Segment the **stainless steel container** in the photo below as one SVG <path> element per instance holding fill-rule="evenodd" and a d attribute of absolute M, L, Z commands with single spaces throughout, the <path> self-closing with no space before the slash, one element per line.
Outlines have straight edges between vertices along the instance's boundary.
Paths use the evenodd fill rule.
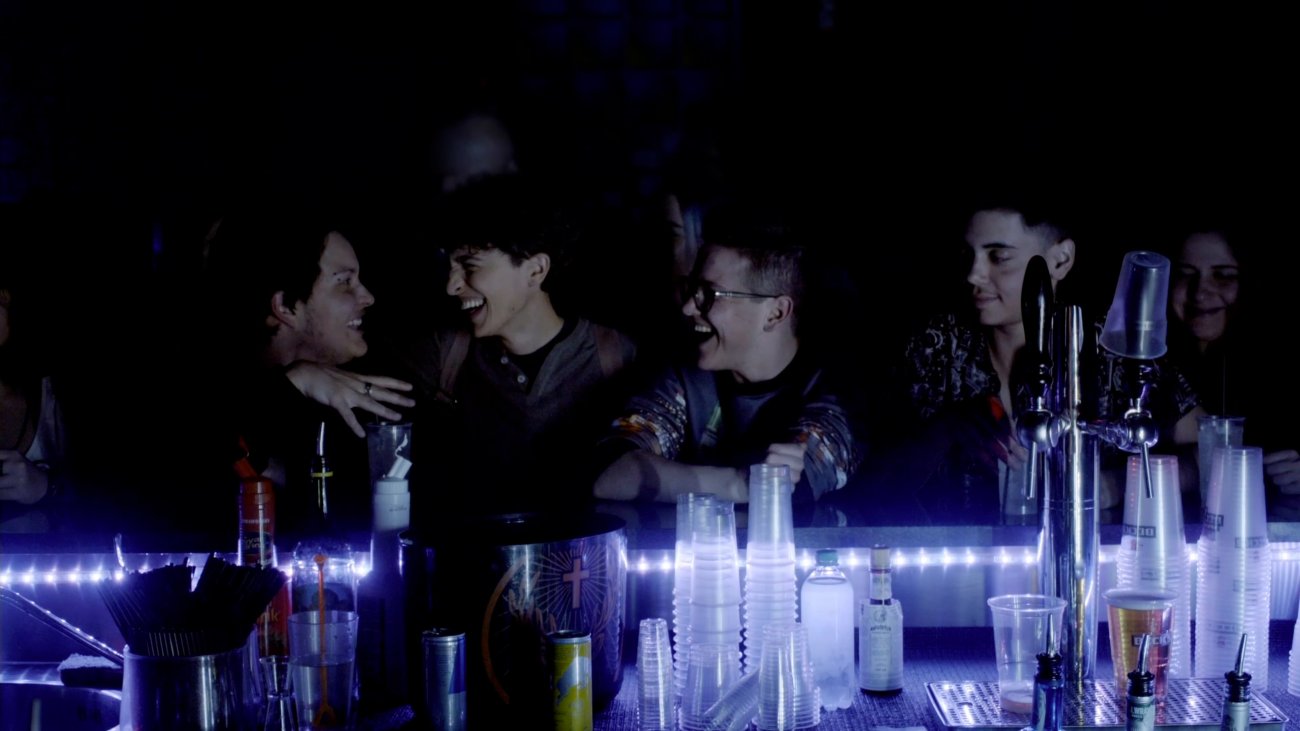
<path fill-rule="evenodd" d="M 619 518 L 603 514 L 515 514 L 468 521 L 452 530 L 409 531 L 403 534 L 403 582 L 407 595 L 408 658 L 421 658 L 420 631 L 434 626 L 467 632 L 467 687 L 469 712 L 475 723 L 536 723 L 551 717 L 551 699 L 546 662 L 546 634 L 559 630 L 590 632 L 592 645 L 592 699 L 597 710 L 610 702 L 621 687 L 627 567 L 625 523 Z M 413 668 L 412 678 L 423 678 L 422 669 Z"/>
<path fill-rule="evenodd" d="M 155 657 L 136 655 L 126 648 L 120 723 L 121 731 L 236 731 L 256 727 L 258 711 L 245 656 L 246 646 L 223 653 L 188 657 Z"/>

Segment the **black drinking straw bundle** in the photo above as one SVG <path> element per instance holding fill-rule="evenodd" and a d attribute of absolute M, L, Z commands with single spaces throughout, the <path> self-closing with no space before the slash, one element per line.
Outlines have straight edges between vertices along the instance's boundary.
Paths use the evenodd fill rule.
<path fill-rule="evenodd" d="M 146 572 L 128 572 L 122 582 L 101 582 L 100 594 L 132 654 L 156 657 L 187 657 L 222 653 L 241 647 L 246 641 L 257 619 L 286 581 L 285 575 L 275 568 L 231 564 L 212 553 L 207 559 L 191 592 L 191 578 L 194 568 L 186 563 L 166 566 Z"/>

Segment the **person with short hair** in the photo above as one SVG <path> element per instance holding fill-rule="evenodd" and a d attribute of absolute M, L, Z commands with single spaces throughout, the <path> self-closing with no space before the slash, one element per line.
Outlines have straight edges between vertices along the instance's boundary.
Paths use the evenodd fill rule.
<path fill-rule="evenodd" d="M 667 367 L 649 388 L 632 399 L 600 444 L 606 466 L 597 478 L 592 492 L 600 499 L 674 502 L 682 492 L 710 492 L 739 503 L 748 501 L 748 468 L 755 463 L 788 465 L 798 500 L 812 501 L 846 485 L 861 459 L 862 446 L 856 420 L 841 382 L 801 339 L 800 320 L 808 282 L 807 253 L 793 228 L 778 215 L 740 202 L 715 207 L 702 224 L 703 247 L 681 311 L 688 317 L 696 339 L 695 363 Z"/>

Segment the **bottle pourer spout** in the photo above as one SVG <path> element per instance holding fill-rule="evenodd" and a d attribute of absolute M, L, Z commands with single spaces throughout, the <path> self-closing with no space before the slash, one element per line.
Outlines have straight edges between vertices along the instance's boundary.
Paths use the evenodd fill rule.
<path fill-rule="evenodd" d="M 323 420 L 319 426 L 318 434 L 316 442 L 316 456 L 320 457 L 325 455 L 325 432 L 326 424 Z"/>
<path fill-rule="evenodd" d="M 1142 674 L 1147 673 L 1148 654 L 1150 645 L 1151 635 L 1144 633 L 1141 638 L 1139 648 L 1137 662 L 1137 673 Z"/>
<path fill-rule="evenodd" d="M 1045 650 L 1046 654 L 1051 655 L 1056 652 L 1056 640 L 1052 623 L 1049 619 L 1046 631 L 1045 644 Z"/>
<path fill-rule="evenodd" d="M 1242 633 L 1239 646 L 1235 668 L 1235 673 L 1240 676 L 1243 672 L 1244 661 L 1246 648 L 1247 633 Z"/>

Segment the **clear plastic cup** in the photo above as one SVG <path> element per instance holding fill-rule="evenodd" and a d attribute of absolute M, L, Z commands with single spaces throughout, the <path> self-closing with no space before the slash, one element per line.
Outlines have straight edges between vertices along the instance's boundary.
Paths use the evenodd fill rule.
<path fill-rule="evenodd" d="M 674 728 L 674 703 L 673 670 L 667 623 L 663 618 L 647 618 L 640 621 L 637 652 L 638 690 L 638 724 L 641 731 L 669 731 Z"/>
<path fill-rule="evenodd" d="M 758 727 L 765 730 L 778 731 L 815 726 L 820 722 L 820 694 L 815 679 L 807 646 L 807 635 L 804 626 L 795 622 L 769 626 L 764 630 L 759 668 L 759 702 Z"/>
<path fill-rule="evenodd" d="M 1128 686 L 1128 674 L 1136 669 L 1142 635 L 1150 635 L 1153 641 L 1148 646 L 1147 670 L 1154 675 L 1156 703 L 1163 703 L 1166 695 L 1169 660 L 1168 653 L 1171 633 L 1175 595 L 1168 591 L 1136 589 L 1111 589 L 1104 594 L 1108 609 L 1108 626 L 1117 697 L 1126 695 Z"/>
<path fill-rule="evenodd" d="M 1049 626 L 1053 637 L 1062 638 L 1061 627 L 1066 601 L 1058 597 L 1030 594 L 994 596 L 986 601 L 992 613 L 1000 702 L 1002 708 L 1008 711 L 1027 715 L 1032 711 L 1033 680 L 1037 667 L 1036 656 L 1046 648 Z"/>
<path fill-rule="evenodd" d="M 793 488 L 788 467 L 784 465 L 755 464 L 751 466 L 749 475 L 748 546 L 756 544 L 793 545 L 793 520 L 791 502 Z"/>
<path fill-rule="evenodd" d="M 1198 484 L 1202 506 L 1207 504 L 1212 473 L 1214 452 L 1218 447 L 1243 447 L 1244 425 L 1244 417 L 1233 416 L 1205 415 L 1198 418 L 1198 442 L 1197 446 L 1198 468 Z"/>
<path fill-rule="evenodd" d="M 1146 480 L 1140 456 L 1134 455 L 1128 461 L 1122 536 L 1116 560 L 1117 588 L 1169 591 L 1175 594 L 1172 631 L 1168 647 L 1169 674 L 1174 677 L 1189 677 L 1191 673 L 1191 592 L 1177 457 L 1167 455 L 1150 455 L 1152 490 L 1148 498 L 1145 484 Z"/>
<path fill-rule="evenodd" d="M 675 547 L 673 615 L 673 657 L 675 694 L 680 695 L 684 688 L 686 680 L 688 638 L 685 630 L 690 621 L 689 612 L 694 561 L 693 546 L 694 521 L 696 513 L 711 508 L 716 498 L 712 493 L 687 493 L 678 496 L 676 515 L 676 543 Z"/>
<path fill-rule="evenodd" d="M 692 731 L 704 731 L 707 726 L 706 711 L 721 699 L 740 677 L 739 666 L 739 652 L 735 646 L 693 644 L 690 649 L 688 667 L 687 686 L 682 698 L 679 720 L 680 728 Z"/>
<path fill-rule="evenodd" d="M 1100 339 L 1101 345 L 1109 351 L 1122 357 L 1145 360 L 1156 359 L 1167 352 L 1167 302 L 1171 263 L 1167 257 L 1151 251 L 1130 251 L 1125 256 L 1112 303 L 1108 312 Z"/>
<path fill-rule="evenodd" d="M 1215 449 L 1209 497 L 1203 515 L 1202 533 L 1197 544 L 1198 557 L 1194 664 L 1197 677 L 1220 676 L 1234 666 L 1241 633 L 1247 633 L 1245 670 L 1252 674 L 1256 688 L 1268 688 L 1268 645 L 1272 571 L 1265 512 L 1262 450 L 1257 447 L 1227 447 Z"/>
<path fill-rule="evenodd" d="M 406 479 L 411 466 L 411 422 L 400 423 L 378 422 L 365 424 L 365 428 L 369 463 L 370 483 L 372 487 L 381 479 Z"/>

